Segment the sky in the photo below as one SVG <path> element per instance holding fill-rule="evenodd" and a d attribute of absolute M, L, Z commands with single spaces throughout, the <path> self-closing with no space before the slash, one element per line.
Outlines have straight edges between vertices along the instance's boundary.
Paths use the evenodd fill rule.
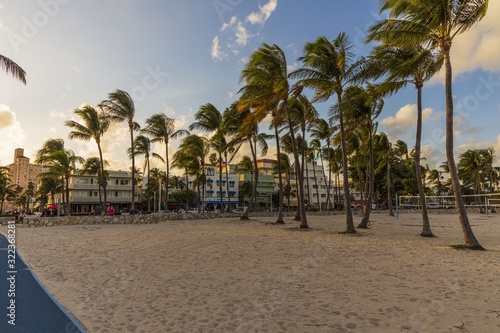
<path fill-rule="evenodd" d="M 98 156 L 96 143 L 71 140 L 67 136 L 71 129 L 63 125 L 66 120 L 78 120 L 73 111 L 84 104 L 97 105 L 117 89 L 128 91 L 135 101 L 137 122 L 142 126 L 152 114 L 162 112 L 176 120 L 176 129 L 187 128 L 202 104 L 211 103 L 222 111 L 239 98 L 240 74 L 248 58 L 262 43 L 275 44 L 285 51 L 289 70 L 299 68 L 304 45 L 323 35 L 332 40 L 343 30 L 348 34 L 357 56 L 366 56 L 373 45 L 364 45 L 367 28 L 385 16 L 379 14 L 378 0 L 312 0 L 308 1 L 286 0 L 142 0 L 35 0 L 11 1 L 0 0 L 0 53 L 18 63 L 27 73 L 27 86 L 1 71 L 0 80 L 0 165 L 13 164 L 14 148 L 24 148 L 24 155 L 32 159 L 46 140 L 63 138 L 66 147 L 85 158 Z M 458 37 L 452 46 L 453 86 L 455 109 L 455 138 L 456 158 L 467 149 L 494 147 L 498 156 L 496 164 L 500 165 L 500 57 L 500 1 L 490 1 L 488 15 L 470 31 Z M 423 153 L 430 168 L 435 168 L 444 161 L 444 73 L 440 73 L 424 86 L 423 95 L 424 110 Z M 378 129 L 388 134 L 392 141 L 404 140 L 411 149 L 414 145 L 416 114 L 416 91 L 411 85 L 396 95 L 386 99 L 384 109 L 378 119 Z M 128 170 L 130 166 L 126 151 L 130 144 L 128 130 L 124 124 L 115 124 L 103 137 L 103 156 L 114 170 Z M 334 103 L 333 99 L 315 106 L 322 117 L 327 118 L 328 108 Z M 267 158 L 275 158 L 275 145 L 271 142 Z M 171 153 L 175 152 L 180 140 L 171 142 Z M 155 150 L 161 155 L 165 147 L 158 146 Z"/>

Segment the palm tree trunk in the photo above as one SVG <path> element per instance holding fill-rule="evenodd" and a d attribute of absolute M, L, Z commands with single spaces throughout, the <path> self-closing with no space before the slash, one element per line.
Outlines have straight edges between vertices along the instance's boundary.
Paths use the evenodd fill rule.
<path fill-rule="evenodd" d="M 392 206 L 391 186 L 391 180 L 390 176 L 391 172 L 390 160 L 388 156 L 387 158 L 386 165 L 386 187 L 388 206 L 389 216 L 394 216 L 393 205 Z"/>
<path fill-rule="evenodd" d="M 445 71 L 446 109 L 446 153 L 452 186 L 453 188 L 457 211 L 464 236 L 466 246 L 471 249 L 484 250 L 476 238 L 471 228 L 466 211 L 456 167 L 454 159 L 453 118 L 454 114 L 453 107 L 452 82 L 452 68 L 450 58 L 449 48 L 444 50 L 445 64 Z"/>
<path fill-rule="evenodd" d="M 342 100 L 341 98 L 342 92 L 338 90 L 337 94 L 338 100 L 338 107 L 340 126 L 341 139 L 342 155 L 343 177 L 344 198 L 344 202 L 346 207 L 346 233 L 356 233 L 354 225 L 351 207 L 350 193 L 350 189 L 348 175 L 348 160 L 346 144 L 346 140 L 344 126 L 344 117 L 342 107 Z"/>
<path fill-rule="evenodd" d="M 135 156 L 133 153 L 131 157 L 132 161 L 132 168 L 131 172 L 132 182 L 132 191 L 131 206 L 131 210 L 134 210 L 135 206 Z M 134 149 L 134 145 L 133 128 L 131 124 L 129 130 L 130 130 L 131 146 L 132 151 Z"/>
<path fill-rule="evenodd" d="M 283 207 L 283 181 L 282 177 L 281 160 L 281 150 L 280 146 L 279 137 L 278 126 L 276 125 L 274 126 L 277 151 L 277 161 L 279 185 L 279 197 L 278 212 L 278 216 L 276 222 L 276 224 L 284 224 Z M 271 197 L 271 202 L 272 200 L 272 195 Z M 273 115 L 274 117 L 274 113 L 273 111 Z"/>
<path fill-rule="evenodd" d="M 312 161 L 313 169 L 313 176 L 315 181 L 316 197 L 317 198 L 316 202 L 317 206 L 320 211 L 323 209 L 321 209 L 320 200 L 319 191 L 317 179 L 316 174 L 315 164 L 315 160 Z"/>
<path fill-rule="evenodd" d="M 328 157 L 327 155 L 329 166 L 329 168 L 328 181 L 326 185 L 327 195 L 326 207 L 327 209 L 331 209 L 331 202 L 330 193 L 331 189 L 332 173 L 332 158 L 330 150 L 330 145 L 328 140 L 327 145 L 327 151 Z"/>
<path fill-rule="evenodd" d="M 98 143 L 98 147 L 100 162 L 101 174 L 98 181 L 99 183 L 99 200 L 102 208 L 101 194 L 100 191 L 102 184 L 104 195 L 104 202 L 107 202 L 107 181 L 105 175 L 104 162 L 101 148 L 100 143 Z"/>
<path fill-rule="evenodd" d="M 421 146 L 422 124 L 422 84 L 417 85 L 417 127 L 416 132 L 415 155 L 415 161 L 416 175 L 419 194 L 422 210 L 422 231 L 420 236 L 425 237 L 432 237 L 434 236 L 432 232 L 429 220 L 424 188 L 422 181 L 422 176 L 420 163 L 421 155 Z"/>
<path fill-rule="evenodd" d="M 220 201 L 220 206 L 219 211 L 222 212 L 223 210 L 223 201 L 224 201 L 222 189 L 222 153 L 220 147 L 219 148 L 219 173 L 220 191 L 221 196 Z M 227 189 L 227 194 L 229 197 L 229 192 Z M 226 184 L 227 186 L 229 185 L 227 184 Z M 225 188 L 228 189 L 228 188 L 229 187 Z M 227 180 L 226 181 L 227 183 Z"/>
<path fill-rule="evenodd" d="M 249 212 L 254 210 L 254 203 L 256 198 L 257 190 L 258 174 L 256 151 L 256 147 L 254 147 L 253 142 L 251 137 L 249 137 L 248 140 L 250 147 L 251 152 L 252 154 L 252 158 L 254 165 L 254 175 L 251 177 L 254 178 L 254 183 L 252 180 L 252 187 L 253 189 L 249 199 L 249 202 L 240 219 L 243 220 L 248 220 L 249 218 Z"/>
<path fill-rule="evenodd" d="M 361 221 L 357 228 L 368 228 L 369 221 L 370 217 L 374 186 L 374 164 L 373 141 L 373 127 L 371 124 L 369 127 L 369 143 L 368 141 L 369 149 L 369 168 L 368 193 L 364 215 Z"/>
<path fill-rule="evenodd" d="M 300 161 L 297 147 L 294 133 L 293 128 L 293 124 L 290 113 L 288 107 L 286 100 L 284 107 L 288 120 L 289 129 L 293 152 L 296 172 L 298 184 L 298 203 L 297 212 L 299 212 L 301 221 L 300 228 L 305 229 L 309 228 L 308 226 L 305 208 L 304 199 L 305 199 L 304 192 L 304 186 L 302 172 L 300 166 Z"/>
<path fill-rule="evenodd" d="M 166 191 L 165 196 L 165 210 L 169 210 L 168 201 L 168 197 L 169 177 L 169 164 L 168 145 L 168 141 L 170 140 L 165 140 L 165 144 L 166 148 L 165 150 L 166 154 L 166 180 L 165 187 Z M 186 187 L 188 186 L 186 182 Z M 160 192 L 161 190 L 161 186 L 160 187 Z M 160 183 L 161 184 L 161 180 Z M 161 206 L 161 202 L 160 205 Z M 160 208 L 161 211 L 161 207 Z"/>

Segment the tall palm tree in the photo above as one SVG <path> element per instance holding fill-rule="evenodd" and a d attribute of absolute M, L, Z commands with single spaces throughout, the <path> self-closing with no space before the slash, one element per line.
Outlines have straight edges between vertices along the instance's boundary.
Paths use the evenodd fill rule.
<path fill-rule="evenodd" d="M 154 143 L 159 142 L 165 145 L 166 180 L 165 209 L 168 209 L 168 187 L 170 176 L 169 144 L 171 139 L 176 139 L 181 136 L 185 135 L 189 135 L 189 131 L 183 129 L 177 130 L 175 128 L 175 120 L 170 118 L 163 113 L 158 113 L 153 115 L 146 120 L 146 127 L 140 132 L 147 135 L 152 139 L 151 142 Z"/>
<path fill-rule="evenodd" d="M 386 190 L 388 210 L 390 216 L 394 216 L 392 195 L 391 192 L 392 185 L 391 178 L 391 159 L 393 158 L 394 152 L 392 145 L 388 138 L 384 132 L 375 134 L 374 139 L 374 149 L 380 160 L 380 164 L 376 168 L 374 173 L 377 173 L 385 167 L 386 173 Z"/>
<path fill-rule="evenodd" d="M 186 209 L 189 209 L 189 175 L 198 175 L 200 166 L 199 161 L 196 157 L 191 154 L 187 149 L 178 149 L 174 154 L 172 160 L 172 167 L 184 170 L 186 197 Z"/>
<path fill-rule="evenodd" d="M 53 153 L 60 151 L 64 153 L 65 152 L 64 139 L 48 139 L 43 143 L 42 147 L 37 151 L 35 159 L 35 163 L 42 165 L 42 172 L 47 172 L 46 167 L 51 161 Z M 64 201 L 64 195 L 65 183 L 63 175 L 57 175 L 57 177 L 61 177 L 61 184 L 59 188 L 60 190 L 63 201 Z"/>
<path fill-rule="evenodd" d="M 109 163 L 105 160 L 101 162 L 101 157 L 91 157 L 86 159 L 83 165 L 81 170 L 79 170 L 81 174 L 86 175 L 93 175 L 91 176 L 97 175 L 98 181 L 98 189 L 99 201 L 102 206 L 103 202 L 101 199 L 101 188 L 104 188 L 105 192 L 105 185 L 107 182 L 107 173 L 104 169 L 103 165 L 105 166 L 109 166 Z M 106 202 L 106 192 L 105 197 L 104 202 Z"/>
<path fill-rule="evenodd" d="M 341 32 L 331 43 L 325 36 L 318 37 L 315 42 L 307 42 L 304 48 L 304 55 L 298 59 L 303 62 L 303 67 L 293 72 L 290 77 L 299 79 L 297 84 L 312 88 L 316 92 L 311 102 L 318 102 L 327 101 L 332 95 L 337 94 L 337 99 L 343 161 L 343 175 L 344 201 L 346 208 L 346 233 L 356 233 L 353 220 L 350 201 L 350 189 L 348 175 L 348 159 L 346 147 L 346 139 L 344 127 L 344 117 L 342 103 L 342 95 L 345 86 L 358 84 L 364 80 L 364 70 L 366 70 L 367 62 L 363 58 L 355 59 L 352 46 L 345 32 Z"/>
<path fill-rule="evenodd" d="M 225 138 L 226 130 L 224 126 L 223 115 L 213 104 L 209 103 L 201 106 L 199 110 L 195 115 L 195 122 L 188 127 L 191 131 L 196 129 L 201 131 L 213 133 L 213 137 L 211 139 L 211 145 L 216 151 L 218 155 L 219 179 L 220 207 L 220 211 L 223 211 L 223 204 L 224 200 L 222 186 L 223 186 L 222 177 L 222 154 L 226 149 L 227 143 Z M 228 198 L 229 196 L 229 190 L 228 193 Z M 226 183 L 227 185 L 227 178 Z"/>
<path fill-rule="evenodd" d="M 108 95 L 108 99 L 101 102 L 101 106 L 106 113 L 106 117 L 109 121 L 118 123 L 125 122 L 128 127 L 130 135 L 130 147 L 134 147 L 134 132 L 140 130 L 140 125 L 134 121 L 135 109 L 134 101 L 128 93 L 118 89 Z M 135 206 L 135 187 L 136 183 L 135 174 L 135 158 L 132 154 L 131 179 L 132 187 L 131 210 L 133 210 Z"/>
<path fill-rule="evenodd" d="M 326 149 L 321 151 L 326 151 L 326 159 L 330 164 L 331 160 L 330 155 L 331 150 L 332 138 L 332 128 L 326 119 L 319 118 L 309 127 L 310 134 L 313 139 L 321 141 L 325 141 Z M 330 165 L 327 180 L 325 179 L 327 195 L 326 204 L 326 208 L 330 210 L 331 204 L 331 200 L 330 195 L 331 187 L 332 169 Z M 324 167 L 324 154 L 320 153 L 321 164 L 323 169 L 323 175 L 326 175 Z"/>
<path fill-rule="evenodd" d="M 143 174 L 147 171 L 148 182 L 147 189 L 148 211 L 151 211 L 151 206 L 150 202 L 151 198 L 151 187 L 149 183 L 151 178 L 150 167 L 150 157 L 156 158 L 164 162 L 163 158 L 159 154 L 152 152 L 151 143 L 151 139 L 144 135 L 139 135 L 135 138 L 133 147 L 128 149 L 128 154 L 130 158 L 136 157 L 141 154 L 144 158 Z"/>
<path fill-rule="evenodd" d="M 107 182 L 101 177 L 105 176 L 104 161 L 102 152 L 101 141 L 102 137 L 109 127 L 109 122 L 102 112 L 102 110 L 98 110 L 92 106 L 88 105 L 85 105 L 73 111 L 75 114 L 81 118 L 82 124 L 72 120 L 65 121 L 65 125 L 73 129 L 69 134 L 69 139 L 77 139 L 85 141 L 90 141 L 92 138 L 96 143 L 98 148 L 100 165 L 100 172 L 97 174 L 102 178 L 99 178 L 99 184 L 103 186 L 104 196 L 104 202 L 107 203 Z"/>
<path fill-rule="evenodd" d="M 43 174 L 46 175 L 60 176 L 62 180 L 63 178 L 65 197 L 64 201 L 65 203 L 65 215 L 70 215 L 70 210 L 69 181 L 72 175 L 76 170 L 76 163 L 84 163 L 83 157 L 77 156 L 72 150 L 68 149 L 66 150 L 58 150 L 51 153 L 47 156 L 47 164 L 48 170 Z"/>
<path fill-rule="evenodd" d="M 408 48 L 386 45 L 380 45 L 373 49 L 371 57 L 379 64 L 379 68 L 390 69 L 384 82 L 379 86 L 379 90 L 384 94 L 391 94 L 404 87 L 410 82 L 414 85 L 417 91 L 417 121 L 415 145 L 415 165 L 417 184 L 419 192 L 420 202 L 425 203 L 426 201 L 421 169 L 420 165 L 421 153 L 422 119 L 422 90 L 425 82 L 438 72 L 442 65 L 443 58 L 436 55 L 431 51 L 420 46 Z M 433 235 L 430 225 L 426 204 L 422 204 L 421 208 L 423 222 L 421 236 L 426 237 L 432 237 Z"/>
<path fill-rule="evenodd" d="M 0 68 L 4 70 L 7 74 L 12 74 L 14 78 L 19 79 L 22 83 L 26 84 L 26 72 L 17 64 L 9 58 L 2 55 L 0 55 Z"/>
<path fill-rule="evenodd" d="M 358 228 L 367 228 L 369 221 L 374 188 L 374 164 L 373 141 L 373 136 L 377 126 L 375 120 L 381 113 L 384 103 L 379 94 L 374 90 L 373 86 L 369 86 L 365 89 L 358 86 L 351 86 L 346 89 L 344 93 L 344 98 L 345 116 L 348 127 L 352 130 L 366 133 L 368 138 L 367 142 L 369 157 L 368 168 L 367 172 L 368 176 L 368 193 L 366 197 L 366 201 L 363 219 L 358 226 Z"/>
<path fill-rule="evenodd" d="M 205 166 L 206 158 L 209 152 L 210 148 L 209 143 L 207 139 L 194 134 L 190 134 L 189 136 L 185 137 L 179 147 L 179 151 L 180 150 L 184 151 L 185 156 L 186 155 L 195 157 L 199 164 L 199 172 L 197 177 L 198 185 L 202 185 L 201 198 L 201 204 L 204 206 L 205 202 L 205 179 L 206 181 Z M 204 209 L 205 207 L 200 207 Z"/>
<path fill-rule="evenodd" d="M 428 46 L 439 51 L 444 58 L 445 76 L 446 128 L 446 152 L 455 199 L 466 246 L 471 249 L 484 250 L 472 231 L 465 207 L 454 157 L 454 139 L 453 125 L 454 111 L 452 85 L 452 68 L 450 54 L 453 41 L 456 36 L 469 30 L 477 24 L 486 14 L 489 0 L 444 0 L 440 1 L 420 0 L 383 0 L 381 4 L 381 12 L 389 12 L 389 18 L 376 23 L 369 30 L 368 41 L 377 40 L 389 45 L 406 45 L 411 48 L 419 45 Z"/>
<path fill-rule="evenodd" d="M 276 45 L 264 44 L 251 55 L 240 77 L 240 81 L 244 82 L 245 86 L 240 91 L 241 95 L 240 100 L 244 108 L 252 108 L 256 115 L 254 120 L 263 119 L 272 110 L 276 110 L 277 105 L 281 104 L 283 112 L 287 120 L 291 137 L 292 149 L 295 162 L 296 173 L 298 177 L 299 203 L 299 208 L 301 219 L 300 228 L 308 228 L 304 199 L 304 187 L 302 173 L 298 151 L 293 130 L 293 124 L 290 113 L 288 102 L 290 95 L 296 96 L 300 95 L 302 89 L 298 87 L 290 89 L 286 57 L 283 51 Z"/>

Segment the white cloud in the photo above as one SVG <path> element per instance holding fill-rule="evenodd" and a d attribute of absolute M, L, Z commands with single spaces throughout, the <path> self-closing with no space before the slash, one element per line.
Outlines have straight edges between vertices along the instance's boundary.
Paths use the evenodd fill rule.
<path fill-rule="evenodd" d="M 237 20 L 237 17 L 233 15 L 228 23 L 224 23 L 221 28 L 220 31 L 224 31 L 231 27 L 232 27 L 236 24 Z"/>
<path fill-rule="evenodd" d="M 227 35 L 227 42 L 225 43 L 221 42 L 222 36 L 217 36 L 213 38 L 211 51 L 212 59 L 217 60 L 227 59 L 229 52 L 231 52 L 234 56 L 238 56 L 240 48 L 247 46 L 251 39 L 260 35 L 260 30 L 262 30 L 266 21 L 270 18 L 271 14 L 277 9 L 277 0 L 269 0 L 269 2 L 263 6 L 259 6 L 259 10 L 248 15 L 245 20 L 241 20 L 236 16 L 232 16 L 228 22 L 221 24 L 220 32 Z M 227 51 L 223 51 L 221 45 L 225 45 Z M 259 25 L 256 28 L 250 28 L 255 25 Z"/>
<path fill-rule="evenodd" d="M 226 53 L 221 51 L 220 47 L 219 38 L 218 36 L 217 36 L 213 38 L 212 43 L 211 55 L 213 60 L 219 60 L 223 59 L 227 57 L 227 55 Z"/>
<path fill-rule="evenodd" d="M 394 116 L 390 116 L 385 118 L 381 121 L 381 125 L 386 126 L 387 130 L 391 137 L 399 138 L 405 134 L 411 129 L 414 129 L 416 125 L 417 113 L 417 107 L 414 103 L 413 105 L 408 104 L 399 109 Z M 431 115 L 433 111 L 429 108 L 427 108 L 422 111 L 423 121 L 426 121 Z"/>
<path fill-rule="evenodd" d="M 247 21 L 248 21 L 252 24 L 264 24 L 275 10 L 277 6 L 277 0 L 270 0 L 268 3 L 263 6 L 259 6 L 259 10 L 258 12 L 254 12 L 247 16 Z"/>
<path fill-rule="evenodd" d="M 238 22 L 238 24 L 236 30 L 236 40 L 237 44 L 241 46 L 245 46 L 246 45 L 248 40 L 251 36 L 245 27 L 241 22 Z"/>

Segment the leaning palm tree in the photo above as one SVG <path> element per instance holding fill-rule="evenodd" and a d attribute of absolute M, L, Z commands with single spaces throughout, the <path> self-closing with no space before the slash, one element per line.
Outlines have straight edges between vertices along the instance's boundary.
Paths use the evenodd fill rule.
<path fill-rule="evenodd" d="M 119 123 L 124 122 L 127 124 L 130 134 L 130 147 L 134 147 L 134 131 L 138 131 L 140 129 L 140 125 L 134 121 L 135 111 L 135 107 L 134 102 L 129 94 L 122 90 L 118 89 L 108 95 L 108 100 L 103 101 L 100 105 L 106 113 L 106 117 L 109 121 Z M 131 179 L 132 187 L 131 210 L 133 210 L 135 206 L 135 185 L 136 181 L 135 176 L 135 158 L 132 154 Z"/>
<path fill-rule="evenodd" d="M 156 158 L 164 162 L 162 157 L 156 153 L 152 152 L 151 143 L 151 139 L 144 135 L 139 135 L 135 138 L 133 147 L 128 149 L 127 151 L 130 158 L 133 158 L 141 154 L 144 158 L 144 162 L 143 173 L 147 170 L 148 183 L 147 188 L 147 192 L 148 212 L 151 211 L 151 203 L 150 205 L 151 197 L 151 189 L 150 182 L 151 178 L 150 157 Z"/>
<path fill-rule="evenodd" d="M 417 183 L 420 201 L 422 203 L 422 230 L 420 235 L 424 237 L 432 237 L 433 235 L 430 225 L 425 196 L 424 185 L 422 182 L 422 177 L 420 164 L 421 154 L 422 118 L 423 107 L 422 106 L 422 90 L 425 82 L 438 72 L 442 65 L 443 58 L 420 46 L 409 48 L 385 45 L 379 45 L 372 52 L 371 57 L 379 64 L 379 68 L 389 69 L 387 76 L 384 81 L 378 88 L 383 94 L 391 94 L 406 86 L 409 83 L 413 83 L 417 91 L 417 119 L 415 151 L 415 166 Z"/>
<path fill-rule="evenodd" d="M 146 128 L 141 129 L 141 133 L 145 134 L 151 138 L 151 142 L 154 143 L 159 142 L 165 145 L 166 180 L 165 210 L 168 210 L 168 187 L 170 175 L 169 143 L 171 139 L 175 139 L 183 135 L 189 135 L 188 131 L 183 129 L 177 130 L 175 128 L 175 120 L 170 118 L 163 113 L 158 113 L 153 115 L 146 120 Z"/>
<path fill-rule="evenodd" d="M 289 78 L 286 57 L 283 51 L 276 45 L 269 45 L 264 43 L 261 47 L 254 52 L 251 56 L 240 76 L 240 81 L 245 83 L 244 87 L 240 89 L 241 96 L 240 101 L 242 109 L 251 108 L 255 114 L 254 121 L 262 120 L 272 110 L 277 110 L 276 108 L 279 104 L 287 120 L 290 134 L 296 171 L 298 178 L 298 188 L 299 210 L 301 218 L 300 228 L 308 228 L 304 199 L 304 185 L 300 163 L 299 154 L 295 139 L 293 124 L 290 113 L 288 102 L 290 95 L 297 96 L 301 94 L 301 87 L 296 87 L 292 89 L 289 84 Z"/>
<path fill-rule="evenodd" d="M 381 4 L 381 12 L 389 12 L 389 18 L 376 23 L 370 29 L 367 41 L 377 40 L 389 45 L 393 45 L 413 47 L 420 45 L 434 49 L 438 49 L 444 58 L 445 74 L 446 128 L 446 152 L 455 199 L 466 246 L 471 249 L 484 250 L 474 235 L 466 211 L 454 157 L 454 134 L 453 129 L 454 111 L 452 85 L 452 68 L 450 54 L 453 41 L 456 36 L 469 30 L 477 24 L 486 14 L 489 0 L 444 0 L 440 1 L 420 0 L 383 0 Z"/>
<path fill-rule="evenodd" d="M 19 80 L 23 83 L 26 84 L 26 72 L 17 64 L 13 61 L 7 57 L 0 55 L 0 68 L 4 70 L 6 73 L 11 74 L 15 78 Z"/>
<path fill-rule="evenodd" d="M 350 130 L 367 134 L 367 144 L 369 153 L 368 172 L 368 193 L 366 197 L 366 201 L 363 219 L 358 226 L 358 228 L 367 228 L 369 223 L 374 187 L 374 165 L 373 136 L 377 126 L 375 120 L 381 113 L 384 103 L 382 99 L 370 84 L 366 89 L 356 86 L 352 86 L 347 88 L 344 93 L 344 103 L 346 123 Z M 338 108 L 336 104 L 331 110 L 337 112 Z"/>
<path fill-rule="evenodd" d="M 98 148 L 100 165 L 100 170 L 99 174 L 101 178 L 99 178 L 99 184 L 103 186 L 104 196 L 104 202 L 107 203 L 107 182 L 103 177 L 105 176 L 104 161 L 102 152 L 101 141 L 102 137 L 109 127 L 109 121 L 104 116 L 102 110 L 98 110 L 92 106 L 88 105 L 85 105 L 73 111 L 75 114 L 81 118 L 82 124 L 72 120 L 65 121 L 65 125 L 73 129 L 69 134 L 69 139 L 77 139 L 85 141 L 88 141 L 92 139 L 96 142 Z"/>
<path fill-rule="evenodd" d="M 316 92 L 311 102 L 320 102 L 327 101 L 332 95 L 337 94 L 337 99 L 343 161 L 343 176 L 344 202 L 346 210 L 346 233 L 356 233 L 351 209 L 350 190 L 348 175 L 348 159 L 346 145 L 346 137 L 344 127 L 344 117 L 342 103 L 342 96 L 344 88 L 349 85 L 355 85 L 364 81 L 363 73 L 368 63 L 363 58 L 357 59 L 354 58 L 353 48 L 345 32 L 341 32 L 332 42 L 323 36 L 317 38 L 315 42 L 307 42 L 304 48 L 304 55 L 298 59 L 303 62 L 303 67 L 293 72 L 290 77 L 299 79 L 297 84 L 312 88 Z"/>

